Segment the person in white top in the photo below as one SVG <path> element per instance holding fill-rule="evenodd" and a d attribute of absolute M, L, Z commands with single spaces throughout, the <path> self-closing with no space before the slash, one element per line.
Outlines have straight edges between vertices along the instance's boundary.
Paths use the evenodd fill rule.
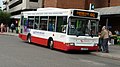
<path fill-rule="evenodd" d="M 107 53 L 109 53 L 108 44 L 109 36 L 109 32 L 107 28 L 105 27 L 107 26 L 103 26 L 102 29 L 101 33 L 100 38 L 103 38 L 102 46 L 103 50 L 102 52 Z"/>
<path fill-rule="evenodd" d="M 12 22 L 11 27 L 12 33 L 13 33 L 15 26 Z"/>

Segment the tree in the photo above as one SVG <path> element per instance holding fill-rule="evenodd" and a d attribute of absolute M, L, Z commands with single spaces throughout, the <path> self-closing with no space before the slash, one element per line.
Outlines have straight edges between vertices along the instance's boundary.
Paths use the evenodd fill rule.
<path fill-rule="evenodd" d="M 10 22 L 10 18 L 11 14 L 7 12 L 0 11 L 0 23 L 8 24 Z"/>

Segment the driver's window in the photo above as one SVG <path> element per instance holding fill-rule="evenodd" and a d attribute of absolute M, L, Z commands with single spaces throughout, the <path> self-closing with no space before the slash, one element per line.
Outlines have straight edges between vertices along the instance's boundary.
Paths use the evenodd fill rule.
<path fill-rule="evenodd" d="M 69 22 L 69 34 L 75 34 L 76 24 L 76 19 L 70 19 Z"/>
<path fill-rule="evenodd" d="M 76 22 L 76 27 L 77 33 L 75 34 L 82 35 L 88 34 L 88 33 L 87 29 L 88 31 L 87 25 L 87 20 L 82 19 L 78 19 Z"/>
<path fill-rule="evenodd" d="M 76 24 L 76 28 L 77 34 L 84 34 L 83 32 L 82 25 L 83 27 L 83 22 L 81 20 L 77 20 Z"/>

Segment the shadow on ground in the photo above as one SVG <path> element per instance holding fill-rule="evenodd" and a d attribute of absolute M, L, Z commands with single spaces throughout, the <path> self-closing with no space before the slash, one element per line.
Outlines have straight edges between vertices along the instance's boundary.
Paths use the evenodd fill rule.
<path fill-rule="evenodd" d="M 92 51 L 80 51 L 74 50 L 70 51 L 66 51 L 55 49 L 51 49 L 46 46 L 44 46 L 39 44 L 33 43 L 29 43 L 24 41 L 22 42 L 26 43 L 30 45 L 34 45 L 40 47 L 41 47 L 52 50 L 65 53 L 68 54 L 92 54 L 90 52 Z"/>

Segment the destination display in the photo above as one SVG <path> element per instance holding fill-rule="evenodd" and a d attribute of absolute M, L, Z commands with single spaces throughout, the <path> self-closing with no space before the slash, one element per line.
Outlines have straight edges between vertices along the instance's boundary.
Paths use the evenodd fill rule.
<path fill-rule="evenodd" d="M 97 18 L 98 17 L 98 13 L 96 12 L 92 12 L 82 11 L 74 10 L 73 15 L 76 16 L 86 17 Z"/>

